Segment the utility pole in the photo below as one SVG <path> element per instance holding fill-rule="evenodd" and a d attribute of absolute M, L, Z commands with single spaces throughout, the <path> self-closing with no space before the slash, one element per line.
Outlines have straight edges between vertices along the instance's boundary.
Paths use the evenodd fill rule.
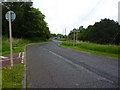
<path fill-rule="evenodd" d="M 73 47 L 75 43 L 75 30 L 74 32 L 74 40 Z"/>
<path fill-rule="evenodd" d="M 77 34 L 76 37 L 76 42 L 77 44 L 78 37 L 78 33 L 81 31 L 77 30 L 76 33 Z"/>
<path fill-rule="evenodd" d="M 77 42 L 78 36 L 78 32 L 76 32 L 76 44 Z"/>

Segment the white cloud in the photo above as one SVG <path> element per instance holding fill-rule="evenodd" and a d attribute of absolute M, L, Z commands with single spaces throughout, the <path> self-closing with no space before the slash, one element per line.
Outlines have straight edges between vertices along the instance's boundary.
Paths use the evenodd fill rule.
<path fill-rule="evenodd" d="M 117 21 L 118 5 L 118 1 L 120 0 L 33 0 L 33 5 L 35 8 L 39 8 L 42 13 L 45 14 L 46 18 L 45 19 L 48 24 L 49 27 L 51 32 L 54 33 L 63 33 L 64 35 L 64 29 L 66 28 L 68 34 L 70 30 L 72 30 L 74 27 L 77 28 L 82 25 L 85 27 L 86 27 L 91 24 L 93 24 L 97 21 L 101 21 L 99 20 L 105 18 L 115 19 L 113 20 Z"/>

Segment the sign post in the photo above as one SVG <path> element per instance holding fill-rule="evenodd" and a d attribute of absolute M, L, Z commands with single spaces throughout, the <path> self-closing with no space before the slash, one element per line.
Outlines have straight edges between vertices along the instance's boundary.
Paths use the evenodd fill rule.
<path fill-rule="evenodd" d="M 75 39 L 75 30 L 74 32 L 74 41 L 73 45 L 74 47 Z"/>
<path fill-rule="evenodd" d="M 73 47 L 75 42 L 76 43 L 78 38 L 78 32 L 80 32 L 80 31 L 76 30 L 75 31 L 72 31 L 74 33 L 74 35 L 73 35 L 73 40 L 75 40 L 73 41 Z M 75 35 L 75 32 L 77 35 Z M 75 39 L 75 38 L 77 38 Z M 76 37 L 75 37 L 76 36 Z"/>
<path fill-rule="evenodd" d="M 76 42 L 77 44 L 78 37 L 78 33 L 81 31 L 76 31 L 77 35 L 76 36 Z"/>
<path fill-rule="evenodd" d="M 5 16 L 7 18 L 5 19 L 9 21 L 9 31 L 10 43 L 10 58 L 11 66 L 13 66 L 13 58 L 12 45 L 12 27 L 11 23 L 16 17 L 15 13 L 12 11 L 8 11 Z"/>

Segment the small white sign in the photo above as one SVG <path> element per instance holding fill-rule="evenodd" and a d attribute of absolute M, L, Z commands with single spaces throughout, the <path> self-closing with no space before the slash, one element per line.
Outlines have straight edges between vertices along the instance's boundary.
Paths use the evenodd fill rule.
<path fill-rule="evenodd" d="M 81 32 L 79 31 L 70 31 L 73 32 Z"/>
<path fill-rule="evenodd" d="M 16 17 L 16 15 L 13 11 L 8 11 L 5 16 L 6 20 L 10 21 L 9 20 L 9 12 L 10 12 L 11 20 L 12 21 L 14 21 Z"/>

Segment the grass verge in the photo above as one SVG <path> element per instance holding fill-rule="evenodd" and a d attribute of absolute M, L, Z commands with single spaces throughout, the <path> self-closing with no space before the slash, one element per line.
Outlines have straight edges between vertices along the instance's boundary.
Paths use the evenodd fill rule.
<path fill-rule="evenodd" d="M 115 57 L 119 57 L 119 54 L 118 49 L 120 46 L 114 45 L 104 45 L 91 43 L 85 42 L 79 42 L 76 44 L 74 45 L 76 46 L 73 46 L 73 42 L 71 41 L 65 41 L 67 42 L 63 42 L 63 43 L 59 45 L 62 46 L 67 47 L 75 49 L 89 52 L 101 55 Z"/>
<path fill-rule="evenodd" d="M 23 78 L 24 66 L 23 64 L 19 64 L 15 65 L 13 67 L 9 66 L 7 66 L 2 68 L 2 86 L 3 90 L 5 88 L 22 88 L 22 82 Z"/>
<path fill-rule="evenodd" d="M 13 53 L 19 52 L 23 52 L 26 45 L 28 44 L 39 43 L 46 42 L 50 42 L 50 40 L 43 40 L 39 38 L 30 40 L 24 39 L 17 39 L 13 38 L 13 44 L 12 42 L 13 48 Z M 11 53 L 10 52 L 10 46 L 9 39 L 4 36 L 2 38 L 2 53 L 0 53 L 0 55 L 3 55 Z"/>

